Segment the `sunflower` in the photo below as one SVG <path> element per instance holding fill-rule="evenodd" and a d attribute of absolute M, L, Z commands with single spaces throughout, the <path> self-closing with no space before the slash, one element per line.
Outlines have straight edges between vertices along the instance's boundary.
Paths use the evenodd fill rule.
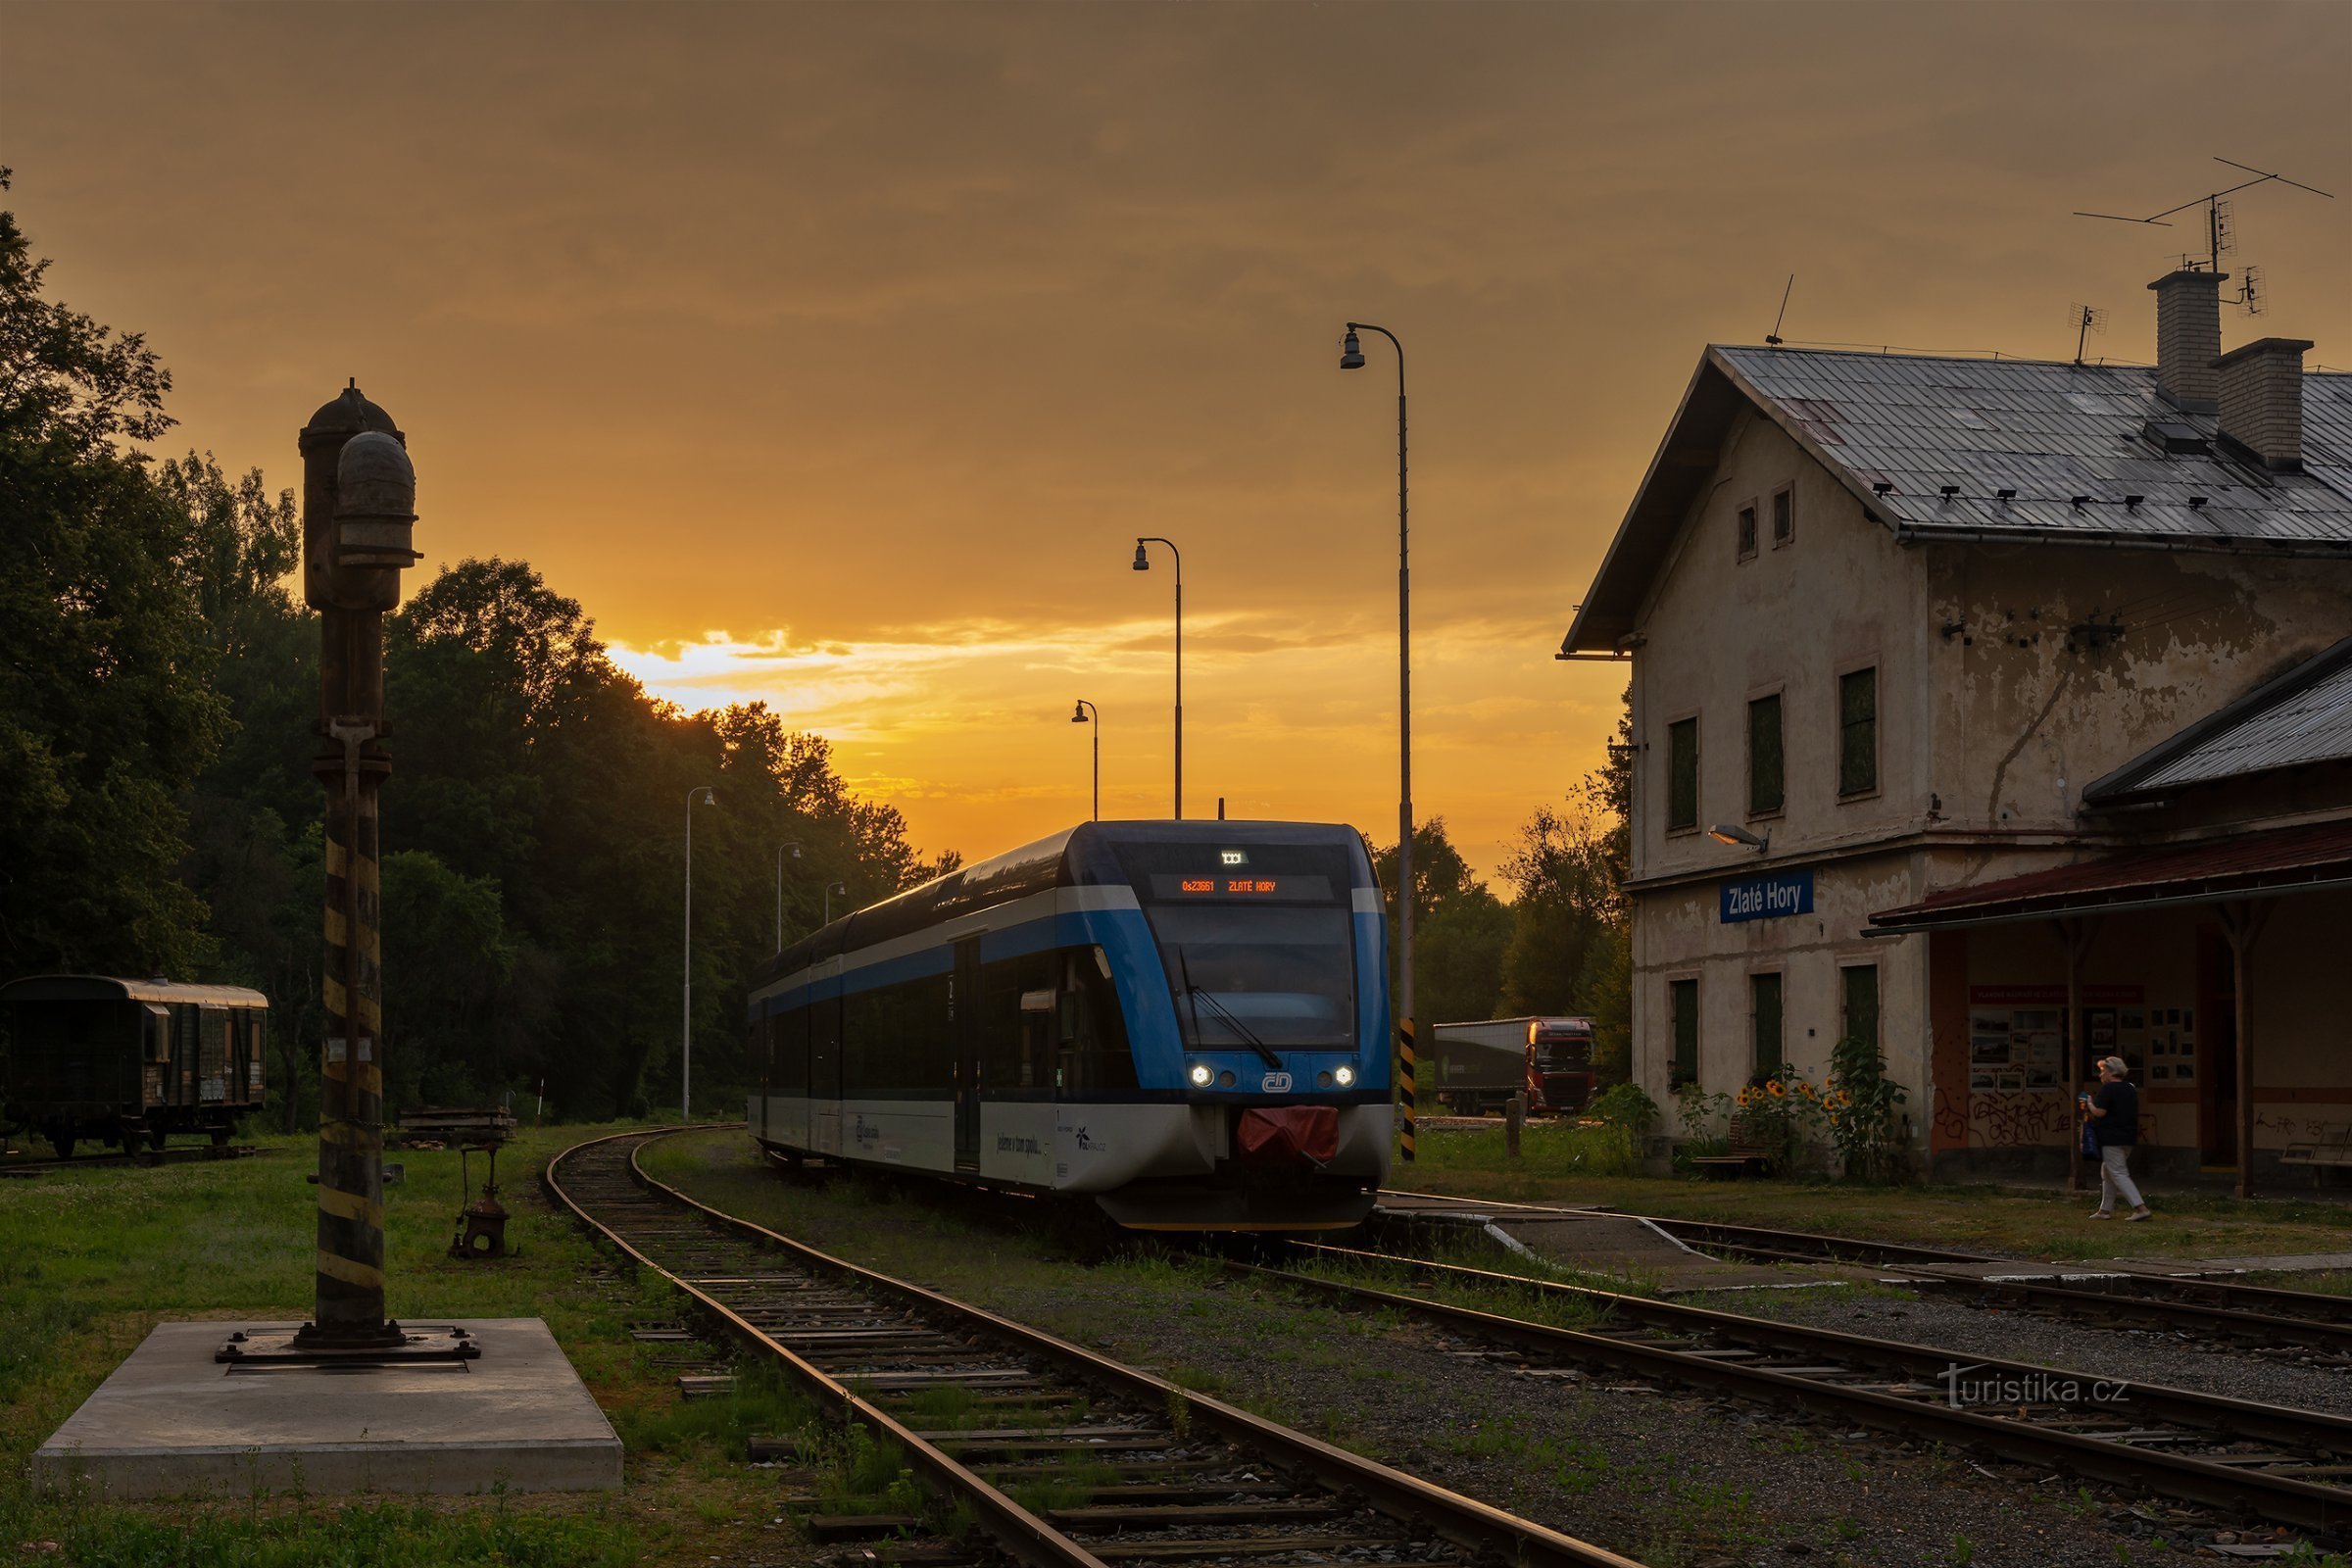
<path fill-rule="evenodd" d="M 1785 1098 L 1788 1092 L 1787 1087 L 1783 1081 L 1777 1077 L 1768 1081 L 1766 1088 L 1770 1096 L 1776 1099 Z"/>
<path fill-rule="evenodd" d="M 1818 1099 L 1816 1089 L 1807 1081 L 1799 1080 L 1797 1086 L 1798 1092 L 1809 1101 Z"/>

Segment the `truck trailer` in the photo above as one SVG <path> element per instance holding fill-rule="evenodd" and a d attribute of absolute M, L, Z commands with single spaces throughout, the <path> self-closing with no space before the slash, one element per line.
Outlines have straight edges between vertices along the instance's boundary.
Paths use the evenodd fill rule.
<path fill-rule="evenodd" d="M 1529 1113 L 1582 1111 L 1593 1093 L 1592 1019 L 1574 1016 L 1527 1016 L 1484 1021 L 1440 1023 L 1432 1026 L 1423 1077 L 1439 1102 L 1461 1113 L 1478 1114 L 1501 1109 L 1515 1092 L 1525 1095 Z"/>

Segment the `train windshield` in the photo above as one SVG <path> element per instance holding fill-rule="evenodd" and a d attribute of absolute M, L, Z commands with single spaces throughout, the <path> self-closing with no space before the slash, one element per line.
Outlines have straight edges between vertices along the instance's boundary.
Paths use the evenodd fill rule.
<path fill-rule="evenodd" d="M 1183 1039 L 1189 1048 L 1216 1050 L 1351 1049 L 1355 1044 L 1353 906 L 1346 852 L 1339 848 L 1251 846 L 1246 851 L 1222 852 L 1191 845 L 1134 845 L 1120 853 L 1159 951 Z M 1223 858 L 1229 853 L 1247 856 L 1238 865 Z"/>

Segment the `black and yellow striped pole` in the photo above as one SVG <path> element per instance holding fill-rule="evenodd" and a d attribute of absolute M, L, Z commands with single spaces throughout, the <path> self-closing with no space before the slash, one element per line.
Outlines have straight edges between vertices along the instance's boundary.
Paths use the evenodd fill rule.
<path fill-rule="evenodd" d="M 1416 1159 L 1416 1123 L 1417 1119 L 1415 1033 L 1413 1019 L 1406 1017 L 1399 1020 L 1397 1084 L 1401 1117 L 1399 1135 L 1399 1156 L 1408 1163 Z"/>
<path fill-rule="evenodd" d="M 383 1078 L 378 792 L 392 765 L 383 751 L 382 619 L 399 600 L 399 572 L 413 564 L 414 473 L 390 416 L 361 396 L 355 384 L 314 416 L 299 437 L 305 471 L 305 600 L 322 615 L 318 733 L 325 742 L 313 766 L 325 791 L 321 1093 L 314 1318 L 295 1339 L 305 1350 L 364 1350 L 402 1345 L 406 1336 L 386 1314 L 382 1191 Z"/>

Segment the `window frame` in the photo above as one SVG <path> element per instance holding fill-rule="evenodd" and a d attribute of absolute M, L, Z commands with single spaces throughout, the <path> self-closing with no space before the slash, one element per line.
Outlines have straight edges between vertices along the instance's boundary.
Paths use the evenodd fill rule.
<path fill-rule="evenodd" d="M 1882 961 L 1875 957 L 1851 957 L 1840 956 L 1836 962 L 1838 978 L 1838 1038 L 1840 1042 L 1852 1036 L 1851 1017 L 1852 983 L 1848 976 L 1860 971 L 1871 973 L 1872 1016 L 1873 1029 L 1870 1044 L 1883 1060 L 1885 1054 L 1884 1038 L 1884 977 Z"/>
<path fill-rule="evenodd" d="M 1668 1061 L 1668 1086 L 1670 1094 L 1687 1084 L 1700 1086 L 1703 1055 L 1701 1030 L 1703 1015 L 1700 992 L 1700 975 L 1694 972 L 1665 976 L 1669 1043 Z M 1676 1004 L 1678 988 L 1689 986 L 1690 1034 L 1690 1074 L 1684 1078 L 1680 1036 L 1683 1013 Z"/>
<path fill-rule="evenodd" d="M 1743 744 L 1745 755 L 1745 779 L 1744 802 L 1746 819 L 1750 821 L 1774 819 L 1785 814 L 1788 795 L 1787 725 L 1787 706 L 1785 684 L 1776 684 L 1768 688 L 1752 691 L 1746 700 Z M 1755 713 L 1758 705 L 1767 702 L 1776 704 L 1779 751 L 1778 767 L 1778 803 L 1768 808 L 1757 808 L 1755 787 L 1756 779 Z"/>
<path fill-rule="evenodd" d="M 1773 1070 L 1786 1070 L 1788 1064 L 1787 1014 L 1787 970 L 1779 966 L 1749 971 L 1748 1025 L 1749 1065 L 1751 1081 L 1768 1077 L 1768 1069 L 1762 1057 L 1759 1027 L 1761 1014 L 1758 1004 L 1758 983 L 1768 979 L 1775 983 L 1775 1034 Z"/>
<path fill-rule="evenodd" d="M 1880 662 L 1876 658 L 1839 667 L 1835 678 L 1834 720 L 1836 731 L 1836 793 L 1839 804 L 1868 800 L 1881 794 L 1883 752 L 1881 741 L 1882 719 Z M 1848 724 L 1845 712 L 1845 682 L 1862 673 L 1871 676 L 1870 773 L 1868 784 L 1851 790 L 1846 787 L 1846 743 Z"/>
<path fill-rule="evenodd" d="M 1665 797 L 1661 816 L 1666 837 L 1693 835 L 1699 832 L 1703 809 L 1701 735 L 1698 710 L 1691 710 L 1666 718 L 1665 765 L 1661 770 Z M 1677 823 L 1674 814 L 1676 773 L 1674 743 L 1675 730 L 1687 722 L 1691 728 L 1691 813 L 1690 821 Z"/>
<path fill-rule="evenodd" d="M 1758 498 L 1751 496 L 1735 509 L 1736 562 L 1754 561 L 1759 556 L 1762 531 L 1762 513 Z"/>
<path fill-rule="evenodd" d="M 1777 550 L 1791 545 L 1794 539 L 1794 483 L 1791 481 L 1777 488 L 1771 493 L 1772 511 L 1772 548 Z M 1787 525 L 1785 532 L 1782 526 L 1783 506 L 1785 499 Z"/>

